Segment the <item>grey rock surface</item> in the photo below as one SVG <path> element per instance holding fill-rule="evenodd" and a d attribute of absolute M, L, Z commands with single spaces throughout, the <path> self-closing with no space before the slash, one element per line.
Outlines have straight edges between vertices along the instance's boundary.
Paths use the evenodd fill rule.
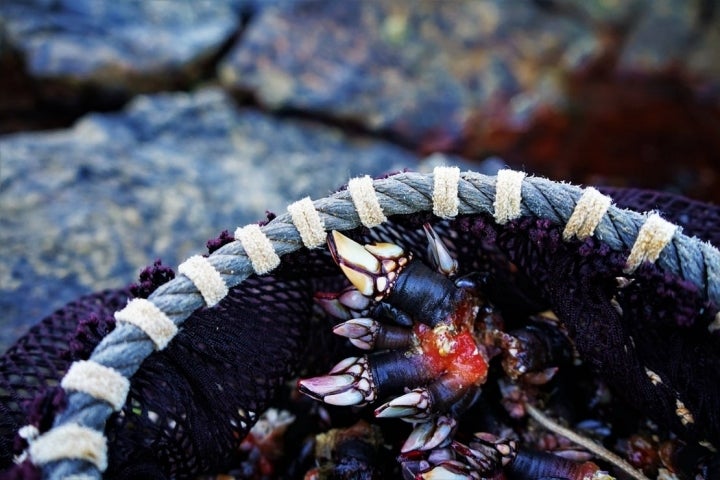
<path fill-rule="evenodd" d="M 240 8 L 245 2 L 236 0 L 177 2 L 130 0 L 117 2 L 92 0 L 4 0 L 0 5 L 0 16 L 3 20 L 7 45 L 21 54 L 29 77 L 38 83 L 41 95 L 52 101 L 71 103 L 73 97 L 90 88 L 114 94 L 134 93 L 189 84 L 200 75 L 203 67 L 239 29 L 241 21 Z M 53 81 L 52 87 L 48 87 L 47 81 Z"/>
<path fill-rule="evenodd" d="M 251 109 L 238 109 L 222 90 L 210 88 L 191 94 L 161 94 L 137 97 L 125 111 L 115 114 L 93 114 L 82 119 L 72 129 L 43 133 L 15 134 L 0 138 L 0 293 L 0 346 L 6 346 L 31 324 L 77 296 L 103 288 L 123 286 L 135 280 L 140 269 L 158 257 L 173 268 L 190 255 L 205 252 L 205 242 L 221 231 L 265 219 L 265 211 L 285 212 L 286 205 L 307 195 L 314 199 L 328 195 L 354 175 L 377 175 L 406 168 L 418 169 L 419 161 L 413 154 L 385 142 L 347 135 L 335 128 L 299 120 L 273 118 Z"/>
<path fill-rule="evenodd" d="M 502 103 L 528 89 L 536 82 L 539 64 L 556 67 L 568 45 L 585 45 L 591 31 L 562 16 L 546 14 L 529 2 L 468 2 L 404 1 L 387 2 L 371 0 L 362 2 L 307 2 L 264 9 L 249 26 L 243 38 L 219 65 L 219 78 L 226 87 L 254 93 L 263 104 L 273 109 L 289 109 L 317 112 L 329 117 L 353 120 L 374 131 L 389 132 L 428 151 L 453 146 L 461 140 L 467 119 L 474 109 L 490 108 L 495 103 Z"/>
<path fill-rule="evenodd" d="M 712 21 L 709 26 L 698 13 L 698 5 L 680 0 L 660 0 L 652 2 L 650 7 L 637 12 L 633 27 L 629 32 L 618 63 L 618 70 L 624 73 L 659 73 L 666 72 L 673 68 L 688 70 L 688 61 L 702 44 L 702 40 L 707 31 L 715 29 Z"/>
<path fill-rule="evenodd" d="M 359 2 L 313 1 L 279 5 L 262 10 L 218 67 L 218 77 L 226 88 L 254 94 L 266 108 L 281 110 L 286 109 L 315 112 L 325 117 L 355 121 L 372 131 L 389 133 L 423 151 L 460 149 L 475 127 L 477 118 L 500 118 L 502 123 L 520 130 L 527 128 L 537 115 L 548 109 L 563 111 L 576 108 L 567 85 L 576 77 L 599 68 L 614 74 L 644 76 L 678 74 L 692 84 L 698 81 L 699 94 L 707 90 L 707 84 L 720 85 L 720 76 L 713 60 L 717 58 L 718 18 L 698 4 L 679 0 L 616 2 L 599 1 L 507 2 L 497 0 L 440 2 L 399 0 L 395 1 L 370 0 Z"/>

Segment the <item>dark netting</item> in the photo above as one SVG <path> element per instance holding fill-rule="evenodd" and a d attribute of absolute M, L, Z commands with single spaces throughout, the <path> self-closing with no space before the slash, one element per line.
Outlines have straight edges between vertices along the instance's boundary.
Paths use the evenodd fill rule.
<path fill-rule="evenodd" d="M 492 240 L 495 245 L 508 252 L 509 258 L 526 276 L 538 292 L 563 322 L 585 362 L 632 405 L 689 439 L 717 441 L 720 435 L 720 342 L 717 335 L 709 335 L 707 328 L 713 318 L 710 308 L 698 299 L 697 289 L 688 283 L 658 271 L 655 266 L 645 265 L 634 275 L 635 281 L 618 293 L 617 278 L 621 277 L 626 254 L 611 251 L 593 238 L 585 242 L 566 243 L 560 240 L 562 230 L 543 220 L 526 219 L 512 222 L 504 228 L 499 228 L 486 219 L 474 217 L 458 221 L 461 229 Z M 676 400 L 681 396 L 695 417 L 695 422 L 683 426 L 676 412 Z M 646 368 L 663 377 L 663 384 L 657 387 L 649 381 Z"/>
<path fill-rule="evenodd" d="M 488 288 L 490 297 L 512 316 L 551 307 L 564 323 L 584 361 L 628 403 L 688 441 L 705 440 L 720 444 L 720 333 L 709 334 L 707 328 L 717 307 L 704 304 L 695 286 L 650 264 L 639 267 L 628 287 L 617 289 L 628 252 L 614 252 L 597 240 L 562 242 L 562 227 L 543 219 L 525 218 L 500 226 L 481 214 L 439 222 L 429 213 L 393 217 L 375 230 L 358 229 L 349 233 L 357 239 L 378 239 L 398 243 L 422 255 L 427 244 L 420 227 L 424 221 L 434 221 L 439 232 L 446 237 L 464 272 L 484 270 L 492 274 Z M 131 393 L 122 411 L 112 416 L 105 430 L 110 442 L 110 466 L 105 475 L 112 478 L 181 478 L 230 469 L 237 465 L 239 444 L 259 414 L 274 402 L 283 385 L 301 370 L 322 371 L 331 359 L 329 327 L 314 323 L 313 292 L 338 290 L 345 282 L 326 252 L 301 250 L 284 257 L 282 265 L 271 276 L 251 277 L 232 291 L 216 308 L 195 311 L 166 350 L 151 355 L 132 379 Z M 54 412 L 62 407 L 62 397 L 54 388 L 72 360 L 87 357 L 102 335 L 113 327 L 112 313 L 126 303 L 126 290 L 85 297 L 45 319 L 20 340 L 0 359 L 0 379 L 2 386 L 0 454 L 3 468 L 11 467 L 12 457 L 26 446 L 16 438 L 17 428 L 30 423 L 47 430 Z M 683 226 L 685 232 L 718 244 L 720 208 L 671 195 L 633 190 L 608 190 L 620 206 L 641 210 L 657 209 L 664 217 Z M 677 413 L 677 396 L 681 396 L 695 420 L 686 424 Z M 649 382 L 648 369 L 664 379 L 660 387 Z M 230 240 L 227 235 L 212 244 L 213 249 Z M 146 295 L 152 289 L 146 285 L 134 293 Z M 158 283 L 170 278 L 166 272 L 158 274 Z M 7 477 L 30 470 L 14 469 Z"/>
<path fill-rule="evenodd" d="M 72 361 L 87 358 L 101 338 L 114 328 L 113 313 L 126 304 L 129 294 L 128 290 L 111 290 L 85 296 L 65 306 L 33 327 L 0 357 L 0 460 L 3 470 L 12 464 L 13 445 L 18 428 L 33 422 L 45 429 L 51 426 L 54 410 L 63 403 L 56 387 Z"/>
<path fill-rule="evenodd" d="M 114 445 L 109 474 L 123 478 L 137 477 L 137 467 L 147 468 L 150 463 L 159 471 L 178 478 L 200 472 L 217 471 L 231 467 L 240 442 L 258 415 L 267 407 L 282 384 L 293 374 L 303 348 L 302 334 L 307 331 L 307 322 L 310 316 L 312 294 L 310 281 L 295 280 L 281 281 L 274 277 L 250 278 L 236 289 L 216 308 L 199 312 L 186 322 L 182 331 L 163 354 L 153 354 L 144 362 L 142 370 L 134 377 L 128 401 L 122 412 L 112 417 L 108 430 L 109 440 Z M 140 461 L 141 445 L 148 456 Z"/>
<path fill-rule="evenodd" d="M 716 205 L 698 201 L 679 195 L 651 190 L 631 189 L 624 189 L 604 187 L 598 189 L 613 197 L 613 202 L 619 207 L 642 212 L 658 210 L 663 217 L 683 228 L 683 233 L 690 236 L 695 236 L 716 246 L 720 245 L 720 208 Z"/>
<path fill-rule="evenodd" d="M 239 445 L 257 418 L 271 403 L 281 386 L 299 370 L 301 359 L 310 363 L 318 361 L 326 368 L 328 359 L 313 349 L 326 342 L 330 334 L 325 328 L 308 337 L 314 290 L 325 285 L 337 288 L 338 282 L 324 277 L 337 274 L 325 252 L 299 252 L 272 276 L 251 277 L 237 287 L 215 308 L 196 311 L 164 352 L 152 354 L 134 377 L 128 399 L 122 411 L 111 417 L 105 432 L 112 447 L 106 477 L 111 478 L 189 478 L 203 472 L 223 471 L 236 464 Z M 62 390 L 56 387 L 72 361 L 87 358 L 97 344 L 114 326 L 113 313 L 123 307 L 131 294 L 146 296 L 157 286 L 174 277 L 170 270 L 158 263 L 144 270 L 139 283 L 121 291 L 110 291 L 82 298 L 43 320 L 13 346 L 2 359 L 2 450 L 3 470 L 11 466 L 13 455 L 19 454 L 27 445 L 15 434 L 20 426 L 34 424 L 43 432 L 51 427 L 54 412 L 62 406 Z M 7 479 L 38 475 L 36 471 L 26 464 L 4 474 Z"/>

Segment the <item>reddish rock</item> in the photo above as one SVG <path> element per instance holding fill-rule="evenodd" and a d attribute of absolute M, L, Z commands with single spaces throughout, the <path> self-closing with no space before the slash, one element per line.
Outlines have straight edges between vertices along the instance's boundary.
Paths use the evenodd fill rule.
<path fill-rule="evenodd" d="M 630 2 L 613 6 L 606 2 L 441 2 L 375 1 L 341 3 L 329 1 L 302 2 L 266 9 L 249 25 L 247 33 L 219 66 L 220 82 L 235 91 L 252 94 L 266 108 L 317 115 L 332 121 L 348 122 L 397 140 L 423 153 L 450 151 L 475 159 L 497 153 L 516 167 L 574 182 L 595 182 L 666 188 L 702 198 L 720 199 L 718 187 L 720 82 L 717 18 L 713 10 L 701 4 L 665 0 L 650 3 Z"/>

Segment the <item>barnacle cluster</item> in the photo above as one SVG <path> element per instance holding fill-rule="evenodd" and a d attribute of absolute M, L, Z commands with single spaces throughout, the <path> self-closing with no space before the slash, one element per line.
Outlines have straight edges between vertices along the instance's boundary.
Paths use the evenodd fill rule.
<path fill-rule="evenodd" d="M 530 472 L 539 472 L 545 477 L 577 479 L 611 478 L 584 454 L 577 454 L 575 460 L 524 450 L 510 432 L 478 432 L 463 443 L 455 438 L 460 416 L 480 400 L 482 387 L 487 383 L 491 361 L 498 357 L 502 372 L 503 402 L 511 416 L 524 416 L 528 402 L 532 401 L 532 387 L 550 382 L 561 363 L 571 360 L 572 345 L 557 325 L 537 321 L 517 331 L 505 331 L 503 320 L 482 292 L 484 276 L 476 273 L 457 277 L 458 266 L 442 239 L 427 223 L 424 228 L 429 244 L 429 256 L 435 268 L 431 268 L 397 245 L 388 243 L 359 244 L 339 232 L 330 232 L 327 243 L 333 258 L 352 285 L 337 293 L 318 292 L 316 299 L 331 316 L 343 320 L 332 329 L 368 354 L 344 358 L 325 375 L 299 380 L 299 391 L 330 405 L 360 405 L 385 401 L 373 411 L 376 418 L 396 417 L 413 424 L 413 429 L 400 449 L 400 460 L 405 478 L 443 478 L 466 479 L 493 477 L 503 472 L 521 477 Z"/>

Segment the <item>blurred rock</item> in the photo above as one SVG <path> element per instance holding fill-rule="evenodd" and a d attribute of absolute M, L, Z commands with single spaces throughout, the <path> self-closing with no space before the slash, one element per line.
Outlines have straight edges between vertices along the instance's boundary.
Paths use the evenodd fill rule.
<path fill-rule="evenodd" d="M 216 57 L 239 30 L 241 23 L 241 8 L 247 3 L 242 0 L 179 2 L 128 0 L 113 2 L 102 0 L 5 0 L 0 3 L 0 15 L 6 31 L 6 50 L 12 50 L 20 60 L 9 69 L 12 78 L 21 77 L 36 97 L 32 100 L 38 105 L 80 112 L 88 108 L 99 109 L 118 108 L 134 94 L 165 89 L 186 88 L 207 74 Z M 19 105 L 0 101 L 0 113 L 10 107 Z M 24 109 L 15 109 L 11 113 L 30 114 Z M 5 79 L 0 79 L 0 88 L 7 87 Z M 11 123 L 5 130 L 13 128 Z"/>
<path fill-rule="evenodd" d="M 427 152 L 452 149 L 460 143 L 468 115 L 476 109 L 493 109 L 536 84 L 542 74 L 538 66 L 561 67 L 566 46 L 589 44 L 590 33 L 572 20 L 556 15 L 546 14 L 531 2 L 464 1 L 448 2 L 406 0 L 390 2 L 376 0 L 359 2 L 312 1 L 266 9 L 249 26 L 243 38 L 218 67 L 221 83 L 232 89 L 253 93 L 268 108 L 298 110 L 355 122 L 373 131 L 388 133 Z"/>
<path fill-rule="evenodd" d="M 221 62 L 218 72 L 221 83 L 236 92 L 253 95 L 269 109 L 297 111 L 359 126 L 425 153 L 440 151 L 457 153 L 471 160 L 499 154 L 514 167 L 573 182 L 630 185 L 665 189 L 720 202 L 720 140 L 720 15 L 715 2 L 575 0 L 539 0 L 534 2 L 470 1 L 386 1 L 340 2 L 317 0 L 266 8 L 252 21 L 243 37 Z"/>
<path fill-rule="evenodd" d="M 298 120 L 278 120 L 251 109 L 237 109 L 220 89 L 206 89 L 193 94 L 163 94 L 137 97 L 123 113 L 87 115 L 71 129 L 44 133 L 18 134 L 0 137 L 1 168 L 0 173 L 0 285 L 0 347 L 5 347 L 29 325 L 79 295 L 104 288 L 122 286 L 136 279 L 140 269 L 159 257 L 172 268 L 193 253 L 205 253 L 205 242 L 221 231 L 264 219 L 266 209 L 282 213 L 288 204 L 309 194 L 314 199 L 326 196 L 355 175 L 376 175 L 420 165 L 414 155 L 384 142 L 347 135 L 333 128 Z"/>
<path fill-rule="evenodd" d="M 633 26 L 626 36 L 617 67 L 620 72 L 627 74 L 638 74 L 666 73 L 676 68 L 682 71 L 686 70 L 685 60 L 698 43 L 708 22 L 717 23 L 710 18 L 704 18 L 702 10 L 701 2 L 689 2 L 682 0 L 654 0 L 648 8 L 638 11 Z M 709 4 L 714 2 L 703 2 Z"/>

